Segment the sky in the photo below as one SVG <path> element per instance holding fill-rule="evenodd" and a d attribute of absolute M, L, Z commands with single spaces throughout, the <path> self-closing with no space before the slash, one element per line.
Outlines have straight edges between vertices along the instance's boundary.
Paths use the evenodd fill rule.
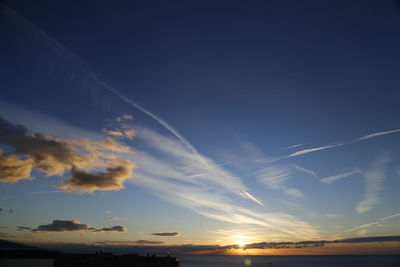
<path fill-rule="evenodd" d="M 85 1 L 33 1 L 7 0 L 0 4 L 0 194 L 0 238 L 27 244 L 65 246 L 103 246 L 197 253 L 316 254 L 364 253 L 400 254 L 400 147 L 399 100 L 400 42 L 400 4 L 396 1 Z"/>

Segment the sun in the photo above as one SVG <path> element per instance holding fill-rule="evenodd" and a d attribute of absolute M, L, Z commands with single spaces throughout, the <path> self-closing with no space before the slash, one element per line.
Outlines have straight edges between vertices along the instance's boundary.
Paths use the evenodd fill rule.
<path fill-rule="evenodd" d="M 238 244 L 240 248 L 243 248 L 246 243 L 245 241 L 241 240 L 240 240 L 236 242 L 237 244 L 237 246 Z"/>

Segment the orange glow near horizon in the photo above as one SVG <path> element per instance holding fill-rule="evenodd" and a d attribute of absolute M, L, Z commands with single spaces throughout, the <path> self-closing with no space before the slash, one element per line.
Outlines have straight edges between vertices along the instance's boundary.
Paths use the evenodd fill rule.
<path fill-rule="evenodd" d="M 212 250 L 206 250 L 194 252 L 188 254 L 205 255 L 211 254 L 226 255 L 277 255 L 275 256 L 284 255 L 400 255 L 400 242 L 396 241 L 389 241 L 387 242 L 379 242 L 351 243 L 327 244 L 321 247 L 292 248 L 286 248 L 246 249 Z"/>

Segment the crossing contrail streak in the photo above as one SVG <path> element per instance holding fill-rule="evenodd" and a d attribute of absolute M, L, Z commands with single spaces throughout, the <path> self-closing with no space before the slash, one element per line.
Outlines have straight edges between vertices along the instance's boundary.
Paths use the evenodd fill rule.
<path fill-rule="evenodd" d="M 144 113 L 156 121 L 177 138 L 189 152 L 193 153 L 202 164 L 208 169 L 214 168 L 209 165 L 206 160 L 201 156 L 193 145 L 175 128 L 159 116 L 145 108 L 119 92 L 116 88 L 110 85 L 101 78 L 92 67 L 78 56 L 72 52 L 66 47 L 50 36 L 48 34 L 21 15 L 5 4 L 0 5 L 0 12 L 10 21 L 57 54 L 62 57 L 105 89 L 122 101 Z M 247 197 L 252 200 L 261 205 L 264 205 L 251 195 L 245 191 L 244 191 Z"/>
<path fill-rule="evenodd" d="M 159 123 L 177 138 L 178 138 L 187 149 L 199 156 L 199 154 L 192 144 L 172 126 L 160 117 L 127 97 L 122 94 L 99 77 L 95 72 L 91 66 L 76 55 L 63 45 L 18 13 L 11 8 L 4 4 L 2 5 L 3 13 L 12 22 L 21 28 L 29 34 L 63 58 L 67 60 L 81 71 L 100 85 L 119 99 L 133 107 L 141 111 Z M 207 165 L 202 159 L 200 160 Z"/>

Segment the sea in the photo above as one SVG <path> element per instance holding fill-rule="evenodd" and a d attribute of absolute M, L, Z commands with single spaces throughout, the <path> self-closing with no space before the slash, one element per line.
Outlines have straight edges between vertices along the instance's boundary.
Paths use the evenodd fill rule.
<path fill-rule="evenodd" d="M 400 256 L 224 256 L 202 255 L 183 255 L 178 257 L 182 267 L 250 267 L 334 267 L 400 267 Z M 53 267 L 53 259 L 0 259 L 0 267 Z"/>
<path fill-rule="evenodd" d="M 181 263 L 181 267 L 237 267 L 241 266 L 260 267 L 400 267 L 400 256 L 224 256 L 202 255 L 184 255 L 178 257 Z"/>

